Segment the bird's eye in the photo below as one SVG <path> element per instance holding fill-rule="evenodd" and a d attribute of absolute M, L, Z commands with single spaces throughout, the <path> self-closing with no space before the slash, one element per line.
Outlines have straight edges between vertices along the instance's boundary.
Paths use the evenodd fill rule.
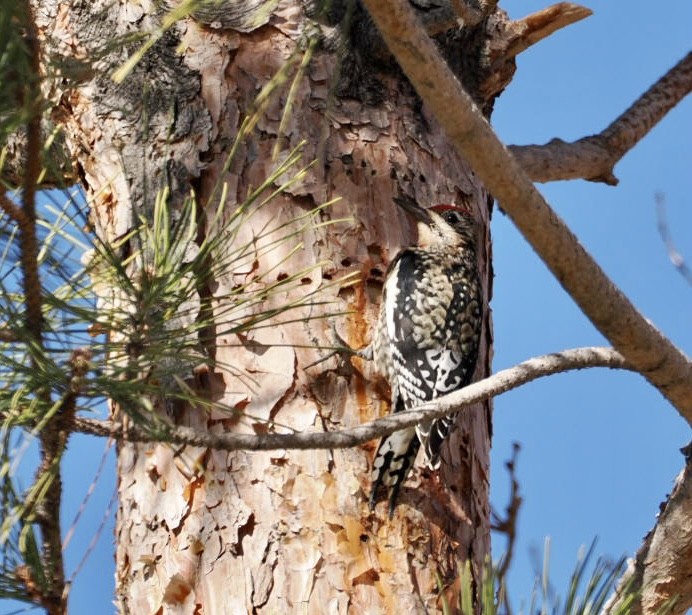
<path fill-rule="evenodd" d="M 458 224 L 461 220 L 461 213 L 454 211 L 447 211 L 444 217 L 447 222 L 452 225 Z"/>

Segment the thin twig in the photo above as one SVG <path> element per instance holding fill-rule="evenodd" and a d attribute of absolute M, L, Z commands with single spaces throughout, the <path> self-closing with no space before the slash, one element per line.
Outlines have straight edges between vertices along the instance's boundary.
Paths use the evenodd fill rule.
<path fill-rule="evenodd" d="M 391 0 L 385 4 L 378 0 L 362 0 L 390 49 L 427 107 L 442 125 L 450 141 L 465 158 L 517 227 L 587 317 L 627 360 L 638 371 L 663 394 L 688 422 L 692 425 L 692 361 L 648 321 L 613 283 L 548 204 L 494 133 L 488 123 L 442 58 L 436 46 L 419 24 L 408 3 L 403 0 Z"/>
<path fill-rule="evenodd" d="M 664 194 L 658 192 L 655 196 L 657 216 L 657 225 L 659 233 L 666 247 L 669 258 L 673 265 L 688 283 L 692 286 L 692 271 L 688 266 L 683 256 L 677 249 L 674 242 L 668 225 L 666 211 Z"/>
<path fill-rule="evenodd" d="M 179 426 L 169 426 L 154 433 L 136 425 L 130 425 L 126 434 L 121 424 L 108 421 L 80 418 L 74 418 L 73 430 L 81 433 L 144 442 L 161 441 L 177 444 L 185 444 L 223 450 L 330 449 L 349 448 L 431 419 L 452 414 L 468 406 L 503 393 L 539 378 L 567 371 L 596 367 L 606 367 L 616 369 L 631 369 L 622 356 L 611 348 L 588 347 L 568 350 L 534 358 L 502 371 L 453 393 L 443 396 L 409 411 L 392 414 L 357 427 L 331 432 L 273 433 L 256 435 L 231 433 L 213 434 Z"/>
<path fill-rule="evenodd" d="M 97 529 L 84 552 L 80 561 L 73 571 L 70 580 L 72 584 L 83 568 L 96 547 L 100 538 L 102 537 L 106 524 L 110 518 L 118 500 L 118 490 L 116 486 L 114 489 L 108 504 L 101 518 L 101 520 Z"/>
<path fill-rule="evenodd" d="M 110 455 L 113 442 L 109 441 L 103 453 L 99 464 L 96 470 L 93 478 L 68 530 L 67 531 L 63 540 L 62 550 L 66 551 L 76 530 L 78 524 L 87 507 L 89 501 L 99 483 Z M 72 573 L 72 581 L 76 575 Z"/>
<path fill-rule="evenodd" d="M 533 181 L 543 182 L 573 179 L 583 179 L 615 185 L 619 182 L 613 172 L 614 166 L 631 149 L 674 107 L 692 91 L 692 52 L 687 55 L 654 84 L 630 107 L 599 134 L 586 137 L 570 143 L 555 138 L 545 145 L 508 146 L 510 150 L 524 170 Z"/>
<path fill-rule="evenodd" d="M 522 503 L 522 499 L 519 493 L 519 484 L 516 474 L 516 467 L 520 445 L 515 441 L 513 445 L 512 458 L 505 463 L 510 479 L 510 497 L 509 502 L 505 510 L 505 517 L 502 518 L 492 510 L 492 522 L 491 529 L 505 534 L 507 538 L 507 546 L 498 570 L 498 575 L 501 580 L 506 580 L 508 571 L 512 561 L 516 541 L 518 517 L 520 507 Z"/>

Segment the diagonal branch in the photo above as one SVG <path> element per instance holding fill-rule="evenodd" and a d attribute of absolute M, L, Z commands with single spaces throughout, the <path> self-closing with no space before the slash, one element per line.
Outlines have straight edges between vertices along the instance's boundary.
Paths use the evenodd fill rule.
<path fill-rule="evenodd" d="M 584 179 L 616 185 L 618 180 L 613 173 L 614 166 L 631 149 L 673 108 L 692 91 L 692 51 L 673 67 L 628 109 L 599 134 L 585 137 L 569 144 L 557 138 L 544 145 L 510 146 L 509 149 L 532 180 L 540 182 L 573 179 Z"/>
<path fill-rule="evenodd" d="M 622 356 L 611 348 L 588 347 L 568 350 L 534 358 L 502 371 L 453 393 L 440 397 L 413 410 L 392 414 L 356 427 L 333 432 L 248 434 L 228 433 L 214 434 L 180 426 L 171 426 L 154 433 L 135 425 L 128 426 L 126 431 L 120 423 L 80 418 L 74 419 L 74 430 L 86 434 L 111 437 L 133 441 L 163 441 L 175 444 L 191 445 L 223 450 L 330 449 L 353 447 L 427 420 L 452 414 L 463 408 L 506 392 L 538 378 L 568 371 L 593 367 L 606 367 L 616 369 L 631 369 Z"/>
<path fill-rule="evenodd" d="M 498 566 L 498 579 L 506 579 L 512 562 L 516 542 L 519 511 L 523 501 L 520 492 L 516 469 L 518 456 L 520 449 L 519 443 L 513 442 L 512 458 L 504 463 L 508 472 L 510 481 L 510 495 L 504 518 L 500 517 L 491 507 L 491 514 L 492 522 L 491 529 L 505 534 L 507 538 L 507 544 Z"/>
<path fill-rule="evenodd" d="M 420 26 L 406 1 L 400 0 L 362 0 L 387 44 L 422 99 L 445 129 L 450 140 L 470 164 L 518 228 L 587 317 L 637 371 L 662 393 L 688 422 L 692 425 L 692 362 L 648 321 L 606 275 L 564 223 L 548 205 L 515 159 L 498 139 L 476 106 L 441 57 L 435 45 Z"/>
<path fill-rule="evenodd" d="M 618 613 L 628 600 L 633 600 L 625 611 L 631 615 L 665 612 L 674 615 L 683 615 L 692 605 L 692 444 L 682 450 L 686 457 L 686 465 L 677 478 L 672 493 L 661 507 L 655 527 L 649 532 L 620 582 L 614 594 L 604 609 L 604 614 Z M 670 611 L 662 609 L 669 600 L 675 601 Z"/>

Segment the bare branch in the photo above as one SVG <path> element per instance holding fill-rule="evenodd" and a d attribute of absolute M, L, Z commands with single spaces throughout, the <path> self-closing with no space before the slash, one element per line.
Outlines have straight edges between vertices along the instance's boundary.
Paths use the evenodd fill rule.
<path fill-rule="evenodd" d="M 463 408 L 518 387 L 538 378 L 567 371 L 595 367 L 605 367 L 617 369 L 631 369 L 622 356 L 611 348 L 588 347 L 568 350 L 531 359 L 459 390 L 434 400 L 409 411 L 392 414 L 357 427 L 326 433 L 322 432 L 277 434 L 239 434 L 235 433 L 213 434 L 179 426 L 166 426 L 157 434 L 130 424 L 126 431 L 120 423 L 80 418 L 74 418 L 74 430 L 82 433 L 138 441 L 164 441 L 176 444 L 186 444 L 224 450 L 329 449 L 353 447 L 427 420 L 451 414 Z"/>
<path fill-rule="evenodd" d="M 510 480 L 510 495 L 509 502 L 506 508 L 504 518 L 500 517 L 494 510 L 491 510 L 492 522 L 491 529 L 505 534 L 507 538 L 507 546 L 501 560 L 498 570 L 498 575 L 500 579 L 506 579 L 508 571 L 512 562 L 516 540 L 518 519 L 519 512 L 523 499 L 519 494 L 519 483 L 517 477 L 516 468 L 520 447 L 519 443 L 514 442 L 513 447 L 512 458 L 504 463 L 508 471 Z"/>
<path fill-rule="evenodd" d="M 662 505 L 656 525 L 649 533 L 619 583 L 617 589 L 604 610 L 605 614 L 615 613 L 634 593 L 634 602 L 629 605 L 627 611 L 631 615 L 660 612 L 667 600 L 675 600 L 674 606 L 667 613 L 674 615 L 685 614 L 692 605 L 692 444 L 682 450 L 686 457 L 686 465 L 676 480 L 672 493 Z"/>
<path fill-rule="evenodd" d="M 513 22 L 518 34 L 517 38 L 511 43 L 506 52 L 506 57 L 513 57 L 524 51 L 560 29 L 582 20 L 592 15 L 593 11 L 585 7 L 570 2 L 560 2 Z"/>
<path fill-rule="evenodd" d="M 555 139 L 544 145 L 509 146 L 509 149 L 532 180 L 540 182 L 573 179 L 584 179 L 616 185 L 618 181 L 613 172 L 614 167 L 620 159 L 642 139 L 654 126 L 692 90 L 692 53 L 689 53 L 660 79 L 629 108 L 602 132 L 570 143 Z"/>
<path fill-rule="evenodd" d="M 667 218 L 665 208 L 665 200 L 663 194 L 657 193 L 655 197 L 657 209 L 657 224 L 660 235 L 666 247 L 670 261 L 688 283 L 692 286 L 692 271 L 686 263 L 684 258 L 677 249 L 674 242 L 667 222 Z"/>
<path fill-rule="evenodd" d="M 606 275 L 564 223 L 548 205 L 516 161 L 498 139 L 476 106 L 441 57 L 435 45 L 420 26 L 406 1 L 396 0 L 383 3 L 378 0 L 363 0 L 387 44 L 422 99 L 445 129 L 450 140 L 471 165 L 521 232 L 588 318 L 626 359 L 638 371 L 668 399 L 688 422 L 692 425 L 692 362 L 648 321 Z"/>

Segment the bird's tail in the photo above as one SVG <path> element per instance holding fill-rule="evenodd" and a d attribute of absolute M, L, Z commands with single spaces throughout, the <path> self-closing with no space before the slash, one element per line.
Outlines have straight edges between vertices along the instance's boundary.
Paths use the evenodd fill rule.
<path fill-rule="evenodd" d="M 440 464 L 440 458 L 441 446 L 449 433 L 455 420 L 455 415 L 452 415 L 424 422 L 416 426 L 416 432 L 427 458 L 430 469 L 437 469 Z"/>
<path fill-rule="evenodd" d="M 379 445 L 373 462 L 372 477 L 372 483 L 369 506 L 372 511 L 377 503 L 378 491 L 382 485 L 388 488 L 389 516 L 392 517 L 400 488 L 406 479 L 412 466 L 419 448 L 420 442 L 416 434 L 416 428 L 410 427 L 393 433 L 383 438 Z"/>

